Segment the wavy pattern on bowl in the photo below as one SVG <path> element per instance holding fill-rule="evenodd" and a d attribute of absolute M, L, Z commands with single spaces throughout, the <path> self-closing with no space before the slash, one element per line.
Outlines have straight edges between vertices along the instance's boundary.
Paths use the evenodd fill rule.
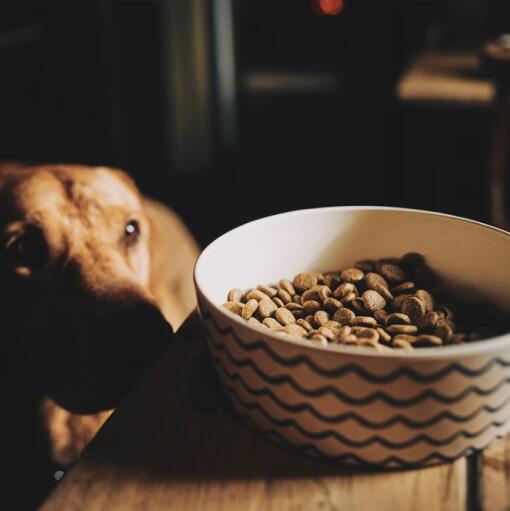
<path fill-rule="evenodd" d="M 325 367 L 318 358 L 306 352 L 284 356 L 271 346 L 270 341 L 254 331 L 248 340 L 229 325 L 223 325 L 201 301 L 200 310 L 208 333 L 209 347 L 226 393 L 241 416 L 265 435 L 282 444 L 309 455 L 323 457 L 345 464 L 366 465 L 390 468 L 421 465 L 449 461 L 484 447 L 510 429 L 510 359 L 502 355 L 488 359 L 478 359 L 468 365 L 457 361 L 445 362 L 432 371 L 424 371 L 408 365 L 379 372 L 371 371 L 349 360 L 334 367 Z M 290 371 L 301 366 L 317 375 L 316 383 L 327 380 L 328 384 L 305 385 Z M 456 384 L 453 394 L 448 384 L 453 377 Z M 408 395 L 398 395 L 403 384 Z M 353 380 L 363 385 L 362 394 L 358 384 L 354 389 Z M 417 410 L 427 414 L 422 418 L 417 415 Z"/>

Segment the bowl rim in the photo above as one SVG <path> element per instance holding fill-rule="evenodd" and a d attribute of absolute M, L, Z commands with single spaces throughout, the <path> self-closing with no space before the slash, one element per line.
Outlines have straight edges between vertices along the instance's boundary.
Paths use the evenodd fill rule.
<path fill-rule="evenodd" d="M 482 222 L 450 214 L 418 209 L 387 206 L 359 205 L 333 206 L 292 210 L 262 217 L 242 224 L 225 232 L 207 245 L 200 253 L 195 263 L 193 271 L 193 279 L 197 294 L 201 295 L 215 312 L 226 319 L 233 320 L 243 329 L 259 333 L 277 343 L 288 344 L 322 352 L 342 354 L 351 356 L 356 355 L 368 357 L 413 360 L 417 359 L 426 360 L 451 359 L 460 356 L 474 356 L 494 351 L 510 346 L 510 332 L 484 340 L 477 341 L 456 345 L 416 349 L 409 351 L 401 350 L 381 351 L 368 347 L 334 344 L 325 346 L 318 342 L 302 339 L 297 336 L 277 334 L 266 328 L 250 325 L 230 311 L 215 303 L 209 297 L 200 283 L 198 275 L 200 265 L 210 248 L 220 243 L 222 239 L 235 232 L 261 222 L 267 222 L 278 217 L 317 213 L 325 211 L 358 211 L 362 210 L 381 211 L 391 211 L 407 213 L 415 213 L 446 218 L 473 224 L 496 232 L 510 238 L 510 232 Z"/>

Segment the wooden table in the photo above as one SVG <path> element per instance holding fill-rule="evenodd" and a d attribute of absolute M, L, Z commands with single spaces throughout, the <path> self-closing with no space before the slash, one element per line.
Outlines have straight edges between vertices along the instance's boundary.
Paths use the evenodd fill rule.
<path fill-rule="evenodd" d="M 203 334 L 194 314 L 175 338 L 164 356 L 145 374 L 120 405 L 85 451 L 80 461 L 67 473 L 41 509 L 46 510 L 199 510 L 203 511 L 256 510 L 294 511 L 303 510 L 424 510 L 473 511 L 479 509 L 490 511 L 508 510 L 510 506 L 510 440 L 499 440 L 480 457 L 462 458 L 453 463 L 417 470 L 386 472 L 361 472 L 304 458 L 270 443 L 240 423 L 231 412 L 218 387 L 206 353 Z"/>

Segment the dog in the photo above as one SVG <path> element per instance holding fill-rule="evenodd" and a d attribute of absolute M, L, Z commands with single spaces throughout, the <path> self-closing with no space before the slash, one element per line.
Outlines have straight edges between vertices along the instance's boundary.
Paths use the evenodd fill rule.
<path fill-rule="evenodd" d="M 195 306 L 192 273 L 199 249 L 193 237 L 176 213 L 161 204 L 142 195 L 131 178 L 120 169 L 63 164 L 26 165 L 13 163 L 0 165 L 0 324 L 3 340 L 2 345 L 4 406 L 10 406 L 12 423 L 5 435 L 25 434 L 44 439 L 51 461 L 61 467 L 73 463 L 133 383 L 168 343 L 172 335 Z M 12 443 L 13 457 L 23 450 Z"/>

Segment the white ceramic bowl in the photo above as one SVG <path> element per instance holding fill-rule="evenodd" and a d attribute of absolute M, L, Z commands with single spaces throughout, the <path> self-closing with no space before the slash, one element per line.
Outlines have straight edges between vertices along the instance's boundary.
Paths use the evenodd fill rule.
<path fill-rule="evenodd" d="M 264 328 L 252 327 L 222 307 L 229 289 L 254 287 L 257 283 L 271 283 L 303 271 L 324 271 L 350 266 L 357 260 L 401 255 L 412 250 L 424 254 L 429 264 L 451 285 L 468 293 L 476 289 L 479 296 L 510 310 L 510 233 L 463 218 L 423 211 L 376 207 L 334 207 L 291 212 L 257 220 L 230 231 L 211 243 L 201 254 L 195 267 L 195 280 L 200 312 L 209 336 L 209 347 L 227 394 L 241 415 L 250 423 L 274 439 L 306 454 L 331 458 L 345 464 L 403 467 L 449 461 L 484 447 L 510 429 L 510 334 L 462 345 L 385 353 L 366 348 L 336 345 L 324 347 L 303 339 L 280 336 Z"/>

